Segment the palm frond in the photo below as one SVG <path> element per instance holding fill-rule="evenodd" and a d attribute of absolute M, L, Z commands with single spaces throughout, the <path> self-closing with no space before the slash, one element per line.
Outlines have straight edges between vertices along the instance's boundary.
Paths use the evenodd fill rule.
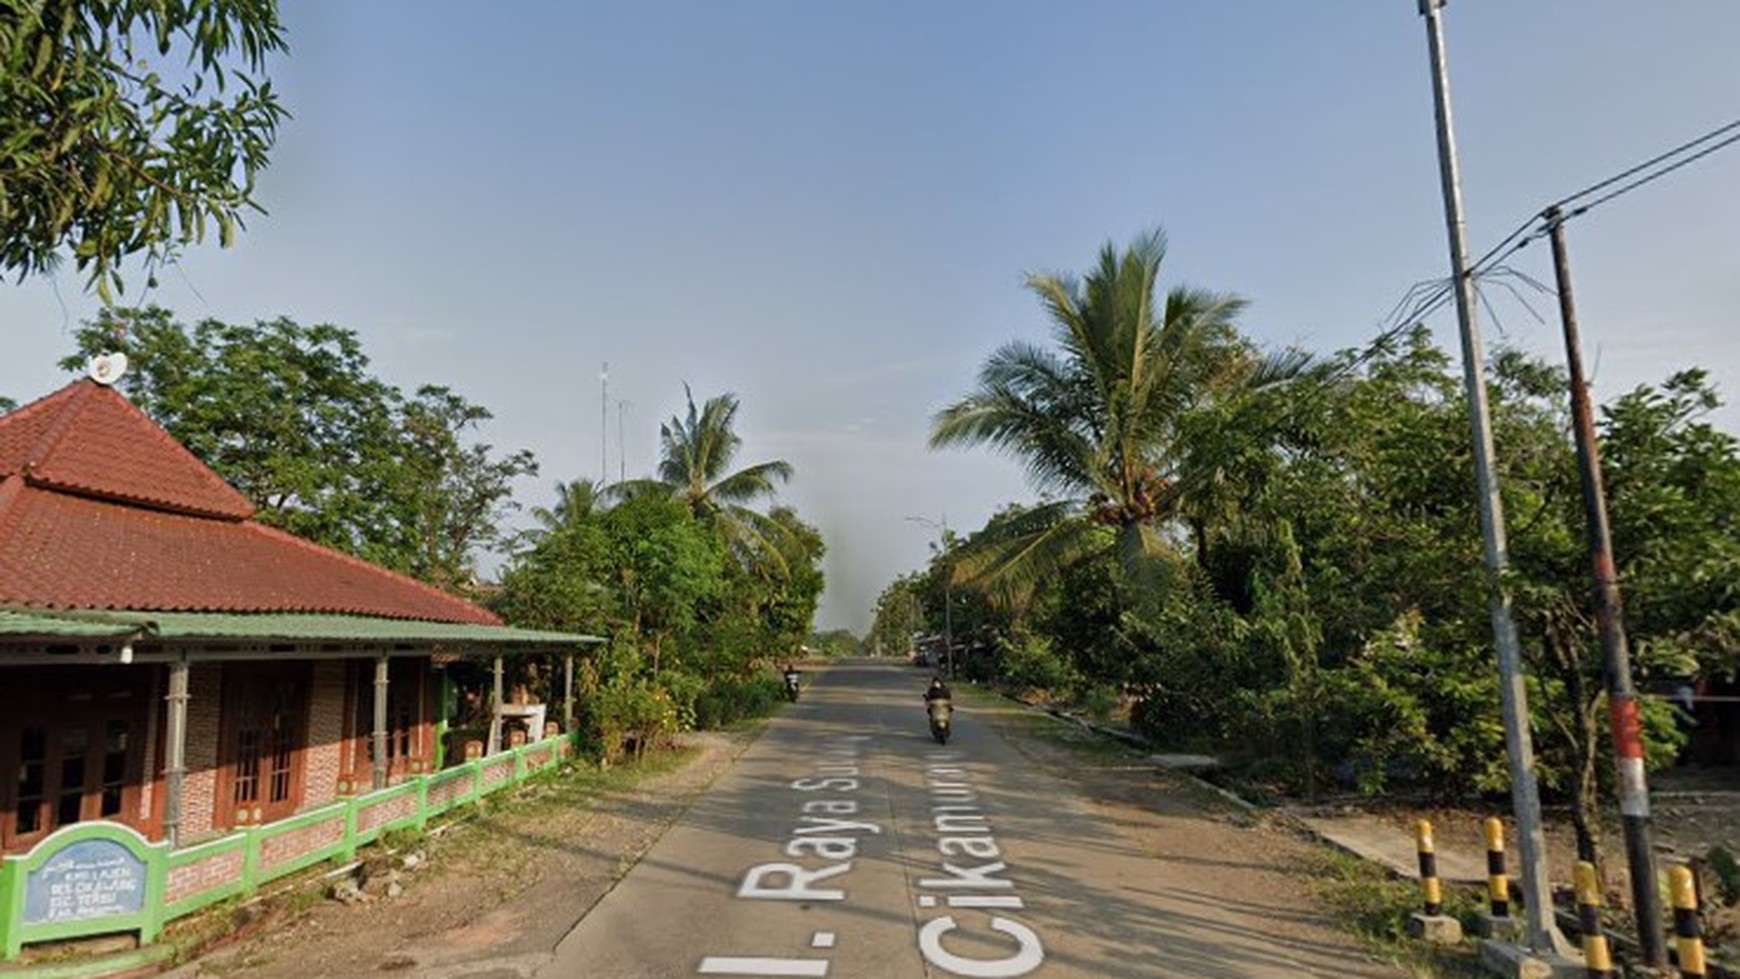
<path fill-rule="evenodd" d="M 613 483 L 603 489 L 602 495 L 605 499 L 617 502 L 622 502 L 649 496 L 660 497 L 671 496 L 675 490 L 673 486 L 661 480 L 642 478 Z"/>
<path fill-rule="evenodd" d="M 728 506 L 716 512 L 713 521 L 715 529 L 729 552 L 747 569 L 782 578 L 789 574 L 790 564 L 786 555 L 796 549 L 791 529 L 772 517 L 746 507 Z"/>
<path fill-rule="evenodd" d="M 1110 540 L 1103 529 L 1082 518 L 1078 506 L 1066 500 L 1037 506 L 1005 519 L 994 521 L 965 545 L 955 548 L 948 557 L 954 582 L 980 590 L 1000 604 L 1019 607 L 1028 603 L 1038 584 L 1083 557 L 1105 547 Z"/>
<path fill-rule="evenodd" d="M 981 370 L 978 388 L 967 397 L 934 415 L 930 442 L 933 449 L 953 445 L 985 445 L 1023 461 L 1031 481 L 1043 491 L 1078 492 L 1092 488 L 1096 454 L 1088 398 L 1083 397 L 1066 364 L 1046 351 L 1024 344 L 1009 344 L 994 353 Z"/>
<path fill-rule="evenodd" d="M 777 490 L 776 483 L 789 482 L 794 473 L 793 467 L 785 460 L 776 460 L 744 468 L 723 478 L 708 488 L 708 496 L 723 504 L 739 504 L 773 495 Z"/>

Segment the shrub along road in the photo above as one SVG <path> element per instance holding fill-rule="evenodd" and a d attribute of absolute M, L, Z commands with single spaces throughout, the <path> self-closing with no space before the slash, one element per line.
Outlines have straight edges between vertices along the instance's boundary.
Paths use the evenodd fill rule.
<path fill-rule="evenodd" d="M 1116 773 L 1129 792 L 1102 792 L 1111 772 L 1048 772 L 1054 761 L 1010 707 L 975 699 L 957 715 L 956 737 L 944 748 L 926 735 L 918 673 L 888 665 L 847 664 L 814 675 L 801 700 L 770 727 L 558 946 L 539 976 L 1174 976 L 1199 977 L 1394 976 L 1309 907 L 1308 884 L 1285 871 L 1301 856 L 1302 844 L 1261 827 L 1241 826 L 1190 786 L 1144 772 Z"/>

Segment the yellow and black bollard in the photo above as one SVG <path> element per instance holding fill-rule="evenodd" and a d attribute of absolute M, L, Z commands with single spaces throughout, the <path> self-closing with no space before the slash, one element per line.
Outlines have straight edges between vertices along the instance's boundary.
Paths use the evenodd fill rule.
<path fill-rule="evenodd" d="M 1680 976 L 1690 979 L 1703 979 L 1707 974 L 1700 928 L 1698 898 L 1692 873 L 1686 866 L 1675 866 L 1669 870 L 1670 884 L 1674 909 L 1673 914 Z"/>
<path fill-rule="evenodd" d="M 1437 874 L 1436 861 L 1431 821 L 1422 819 L 1417 822 L 1416 833 L 1417 852 L 1424 914 L 1430 916 L 1440 916 L 1443 910 L 1441 881 Z"/>
<path fill-rule="evenodd" d="M 1509 880 L 1506 869 L 1504 828 L 1501 819 L 1490 817 L 1484 821 L 1484 833 L 1486 845 L 1490 912 L 1494 919 L 1508 918 L 1510 913 Z"/>
<path fill-rule="evenodd" d="M 1604 900 L 1595 864 L 1585 861 L 1577 863 L 1575 871 L 1575 888 L 1581 939 L 1587 974 L 1591 979 L 1612 979 L 1618 975 L 1614 968 L 1610 948 L 1602 928 L 1601 916 Z"/>
<path fill-rule="evenodd" d="M 1430 821 L 1422 819 L 1417 824 L 1416 838 L 1420 872 L 1423 910 L 1410 915 L 1408 929 L 1411 935 L 1436 944 L 1456 944 L 1463 939 L 1460 920 L 1443 913 L 1442 885 L 1438 876 Z"/>
<path fill-rule="evenodd" d="M 1516 943 L 1523 939 L 1523 921 L 1511 914 L 1510 880 L 1506 869 L 1505 834 L 1503 822 L 1496 817 L 1484 819 L 1483 828 L 1486 850 L 1487 876 L 1489 907 L 1475 916 L 1474 929 L 1476 934 L 1499 942 Z"/>

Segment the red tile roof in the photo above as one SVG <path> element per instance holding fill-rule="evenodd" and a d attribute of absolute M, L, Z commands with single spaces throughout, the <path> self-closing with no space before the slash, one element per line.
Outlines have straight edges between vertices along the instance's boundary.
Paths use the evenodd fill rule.
<path fill-rule="evenodd" d="M 501 620 L 488 610 L 422 583 L 252 521 L 250 503 L 117 393 L 91 381 L 82 381 L 0 419 L 0 605 L 70 609 L 256 612 L 321 612 L 499 625 Z"/>
<path fill-rule="evenodd" d="M 239 520 L 253 516 L 254 508 L 249 501 L 112 388 L 84 379 L 0 419 L 0 477 L 23 472 L 33 485 L 189 513 Z"/>

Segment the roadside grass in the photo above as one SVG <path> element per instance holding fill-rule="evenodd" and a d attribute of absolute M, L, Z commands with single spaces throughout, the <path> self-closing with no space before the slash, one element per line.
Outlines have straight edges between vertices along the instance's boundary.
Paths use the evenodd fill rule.
<path fill-rule="evenodd" d="M 1114 739 L 1099 734 L 1072 721 L 1044 713 L 1011 700 L 991 690 L 963 685 L 954 688 L 956 697 L 970 703 L 976 713 L 993 716 L 995 723 L 1014 726 L 1019 733 L 1052 746 L 1068 750 L 1077 755 L 1101 765 L 1124 763 L 1143 757 L 1142 753 Z"/>
<path fill-rule="evenodd" d="M 1419 883 L 1394 877 L 1387 870 L 1353 855 L 1318 844 L 1297 870 L 1308 880 L 1319 899 L 1343 928 L 1360 939 L 1372 952 L 1423 979 L 1459 979 L 1486 976 L 1473 945 L 1435 946 L 1412 938 L 1405 932 L 1410 914 L 1420 908 Z M 1446 888 L 1445 913 L 1462 920 L 1466 932 L 1480 908 L 1468 894 Z"/>

